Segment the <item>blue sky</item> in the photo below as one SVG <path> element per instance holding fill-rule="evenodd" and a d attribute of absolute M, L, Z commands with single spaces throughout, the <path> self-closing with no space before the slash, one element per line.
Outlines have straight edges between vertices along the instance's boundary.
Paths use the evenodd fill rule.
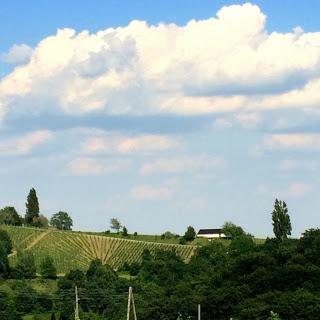
<path fill-rule="evenodd" d="M 320 23 L 318 16 L 320 5 L 318 1 L 259 1 L 248 3 L 244 1 L 89 1 L 47 2 L 34 1 L 2 1 L 0 7 L 0 172 L 2 182 L 0 188 L 0 206 L 14 205 L 23 215 L 25 199 L 30 188 L 35 187 L 38 193 L 42 213 L 49 217 L 59 210 L 67 210 L 74 219 L 74 229 L 107 230 L 111 217 L 118 217 L 131 232 L 161 233 L 167 230 L 182 233 L 190 224 L 196 228 L 221 226 L 225 221 L 233 221 L 257 236 L 272 235 L 271 213 L 275 197 L 286 201 L 291 215 L 294 236 L 319 224 L 320 201 L 316 195 L 319 183 L 320 119 Z"/>

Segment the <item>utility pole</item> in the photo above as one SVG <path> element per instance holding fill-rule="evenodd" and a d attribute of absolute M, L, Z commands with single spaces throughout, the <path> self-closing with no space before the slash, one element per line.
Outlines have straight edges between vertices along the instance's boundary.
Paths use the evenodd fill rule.
<path fill-rule="evenodd" d="M 134 318 L 134 320 L 137 320 L 137 318 L 135 306 L 134 299 L 132 291 L 132 287 L 129 287 L 128 299 L 127 312 L 127 320 L 130 320 L 130 315 L 131 303 L 132 305 L 133 312 Z"/>
<path fill-rule="evenodd" d="M 202 305 L 198 304 L 198 320 L 201 320 L 201 306 Z"/>
<path fill-rule="evenodd" d="M 78 293 L 77 286 L 75 286 L 75 301 L 76 299 L 75 304 L 75 320 L 80 320 L 79 315 L 79 308 L 78 301 L 79 303 Z"/>

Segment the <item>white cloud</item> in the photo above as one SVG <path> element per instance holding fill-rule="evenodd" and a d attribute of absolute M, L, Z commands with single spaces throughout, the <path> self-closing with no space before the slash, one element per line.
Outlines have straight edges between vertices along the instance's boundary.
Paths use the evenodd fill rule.
<path fill-rule="evenodd" d="M 215 120 L 213 125 L 214 125 L 215 128 L 220 129 L 224 129 L 231 128 L 232 126 L 232 122 L 229 120 L 225 118 L 219 118 Z"/>
<path fill-rule="evenodd" d="M 29 46 L 25 44 L 20 44 L 22 45 L 14 45 L 14 46 L 10 48 L 10 50 L 2 55 L 2 60 L 5 62 L 12 64 L 25 64 L 29 62 L 33 51 L 33 49 Z"/>
<path fill-rule="evenodd" d="M 141 115 L 153 113 L 169 112 L 183 114 L 196 114 L 225 111 L 258 112 L 262 109 L 295 107 L 304 109 L 318 107 L 320 100 L 320 32 L 307 33 L 297 28 L 287 33 L 272 32 L 268 33 L 265 27 L 266 18 L 257 5 L 248 4 L 236 5 L 221 8 L 215 17 L 198 21 L 192 20 L 182 27 L 172 24 L 149 25 L 143 21 L 133 21 L 125 27 L 110 28 L 91 34 L 87 31 L 77 33 L 72 29 L 63 29 L 39 42 L 32 52 L 25 46 L 14 46 L 8 54 L 22 60 L 31 54 L 28 63 L 17 67 L 0 81 L 0 113 L 19 111 L 38 113 L 50 111 L 52 112 L 83 113 L 98 111 L 109 114 L 130 114 Z"/>
<path fill-rule="evenodd" d="M 0 155 L 25 155 L 31 152 L 35 148 L 40 145 L 52 139 L 54 135 L 51 131 L 43 130 L 32 132 L 19 137 L 13 138 L 6 140 L 0 140 Z"/>
<path fill-rule="evenodd" d="M 70 162 L 68 166 L 70 171 L 73 175 L 84 176 L 94 176 L 108 174 L 128 168 L 130 164 L 130 162 L 122 160 L 118 160 L 100 159 L 89 157 L 81 157 L 74 159 Z"/>
<path fill-rule="evenodd" d="M 310 134 L 304 133 L 302 134 L 274 134 L 266 136 L 264 139 L 262 148 L 265 150 L 320 150 L 320 134 Z"/>
<path fill-rule="evenodd" d="M 139 200 L 156 200 L 165 199 L 171 197 L 174 192 L 173 188 L 171 186 L 167 185 L 156 186 L 150 185 L 142 185 L 134 187 L 131 191 L 131 195 L 134 199 Z"/>
<path fill-rule="evenodd" d="M 308 194 L 312 191 L 312 187 L 309 185 L 304 183 L 296 182 L 298 183 L 293 183 L 290 185 L 288 190 L 289 194 L 290 195 L 296 197 L 302 197 Z"/>
<path fill-rule="evenodd" d="M 100 133 L 86 139 L 83 143 L 82 147 L 84 152 L 90 154 L 112 152 L 116 152 L 124 154 L 138 152 L 149 152 L 162 151 L 170 149 L 179 146 L 179 142 L 175 139 L 171 137 L 163 135 L 146 135 L 128 136 L 113 134 L 104 133 Z"/>
<path fill-rule="evenodd" d="M 249 113 L 240 113 L 236 115 L 236 119 L 243 127 L 248 128 L 256 127 L 261 121 L 261 115 L 255 112 L 251 112 Z"/>
<path fill-rule="evenodd" d="M 198 156 L 189 156 L 170 158 L 165 158 L 157 159 L 152 162 L 144 164 L 139 171 L 143 174 L 169 173 L 192 172 L 213 170 L 219 167 L 223 164 L 223 160 L 218 157 L 203 155 Z"/>

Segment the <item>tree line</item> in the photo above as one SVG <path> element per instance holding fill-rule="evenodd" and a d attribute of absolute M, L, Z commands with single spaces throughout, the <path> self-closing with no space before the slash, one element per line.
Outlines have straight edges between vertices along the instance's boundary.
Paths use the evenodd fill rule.
<path fill-rule="evenodd" d="M 20 320 L 22 315 L 33 313 L 52 312 L 52 319 L 70 320 L 74 318 L 75 285 L 79 289 L 80 319 L 124 319 L 126 314 L 126 303 L 128 286 L 133 286 L 138 318 L 148 320 L 160 319 L 164 320 L 197 319 L 197 305 L 201 303 L 202 319 L 237 320 L 257 320 L 282 319 L 299 320 L 303 319 L 314 320 L 319 319 L 320 307 L 320 229 L 310 229 L 305 231 L 300 239 L 289 238 L 292 228 L 286 202 L 276 200 L 271 216 L 274 234 L 274 238 L 267 238 L 263 244 L 257 244 L 252 236 L 240 227 L 231 223 L 225 223 L 225 231 L 231 238 L 230 242 L 213 241 L 207 245 L 199 247 L 189 262 L 184 261 L 173 251 L 153 251 L 145 250 L 139 263 L 124 266 L 117 272 L 97 259 L 91 262 L 88 270 L 72 270 L 58 279 L 56 292 L 52 295 L 35 292 L 26 282 L 23 286 L 18 284 L 6 291 L 0 287 L 0 318 Z M 33 262 L 30 254 L 20 258 L 17 264 L 6 276 L 34 276 Z M 6 265 L 5 258 L 10 251 L 10 239 L 4 233 L 0 233 L 0 247 L 4 253 L 1 258 L 1 266 Z M 52 275 L 55 277 L 52 260 L 48 256 L 43 262 L 41 268 L 42 276 Z M 130 276 L 125 278 L 118 276 L 127 271 Z M 6 277 L 4 272 L 1 277 Z"/>
<path fill-rule="evenodd" d="M 42 228 L 47 228 L 50 226 L 62 230 L 71 230 L 73 225 L 73 221 L 69 214 L 64 211 L 60 211 L 54 214 L 49 221 L 46 215 L 40 214 L 40 210 L 39 203 L 36 191 L 34 188 L 31 188 L 27 196 L 27 200 L 25 204 L 26 210 L 24 217 L 18 214 L 17 210 L 12 206 L 6 206 L 0 210 L 0 224 L 4 224 L 16 226 L 28 226 Z"/>

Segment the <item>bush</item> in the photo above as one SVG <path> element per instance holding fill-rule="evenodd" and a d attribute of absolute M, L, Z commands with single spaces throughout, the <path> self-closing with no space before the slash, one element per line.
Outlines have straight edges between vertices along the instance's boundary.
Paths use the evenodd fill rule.
<path fill-rule="evenodd" d="M 49 256 L 46 256 L 41 263 L 40 268 L 41 276 L 45 279 L 55 279 L 57 278 L 57 274 L 56 269 L 54 265 L 53 259 Z"/>
<path fill-rule="evenodd" d="M 21 226 L 22 224 L 22 219 L 19 215 L 14 207 L 7 206 L 0 210 L 0 224 L 4 224 L 17 226 Z"/>
<path fill-rule="evenodd" d="M 34 257 L 31 252 L 25 251 L 27 252 L 19 252 L 17 256 L 18 260 L 17 261 L 16 267 L 13 269 L 12 274 L 14 278 L 21 279 L 29 279 L 36 278 L 36 269 Z"/>

